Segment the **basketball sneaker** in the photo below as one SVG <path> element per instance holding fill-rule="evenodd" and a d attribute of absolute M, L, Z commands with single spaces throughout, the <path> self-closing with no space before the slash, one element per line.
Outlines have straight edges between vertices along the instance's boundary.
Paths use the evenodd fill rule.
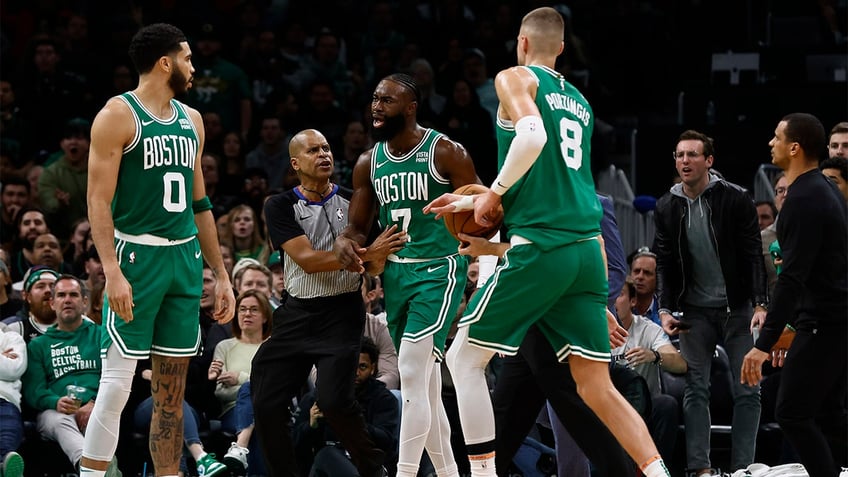
<path fill-rule="evenodd" d="M 220 475 L 227 471 L 227 467 L 223 464 L 215 460 L 214 454 L 208 454 L 208 453 L 195 462 L 199 477 L 210 477 Z"/>
<path fill-rule="evenodd" d="M 2 464 L 2 477 L 23 477 L 24 461 L 20 454 L 14 451 L 11 451 L 6 454 Z"/>
<path fill-rule="evenodd" d="M 248 464 L 247 459 L 248 449 L 240 446 L 235 442 L 233 442 L 223 459 L 224 464 L 235 474 L 242 475 L 247 470 Z"/>

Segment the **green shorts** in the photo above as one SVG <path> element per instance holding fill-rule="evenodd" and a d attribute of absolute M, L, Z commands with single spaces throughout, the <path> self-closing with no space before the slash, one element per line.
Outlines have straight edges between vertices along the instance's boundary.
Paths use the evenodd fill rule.
<path fill-rule="evenodd" d="M 574 243 L 544 252 L 532 243 L 515 245 L 508 251 L 490 279 L 471 299 L 459 326 L 469 326 L 469 342 L 486 349 L 510 355 L 516 354 L 530 325 L 536 324 L 552 345 L 560 362 L 571 354 L 598 361 L 610 361 L 609 333 L 606 318 L 606 309 L 608 285 L 599 242 L 593 239 Z"/>
<path fill-rule="evenodd" d="M 200 345 L 199 312 L 199 302 L 202 290 L 202 258 L 197 237 L 176 245 L 145 245 L 116 239 L 115 246 L 121 270 L 132 287 L 133 299 L 133 321 L 127 323 L 112 311 L 104 294 L 103 325 L 107 332 L 101 334 L 101 353 L 103 357 L 113 342 L 123 357 L 134 359 L 146 359 L 151 353 L 165 356 L 188 357 L 196 355 Z"/>
<path fill-rule="evenodd" d="M 468 261 L 465 257 L 455 255 L 439 259 L 401 263 L 387 261 L 384 272 L 385 303 L 389 330 L 395 345 L 399 349 L 402 340 L 416 342 L 429 336 L 433 336 L 434 354 L 438 359 L 443 359 L 445 343 L 450 327 L 455 319 L 463 297 L 467 276 Z"/>

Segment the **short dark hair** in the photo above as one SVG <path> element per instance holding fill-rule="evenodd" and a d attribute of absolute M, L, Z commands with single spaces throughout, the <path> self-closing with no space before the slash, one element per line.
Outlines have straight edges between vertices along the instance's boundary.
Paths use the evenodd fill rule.
<path fill-rule="evenodd" d="M 23 186 L 26 188 L 28 195 L 31 191 L 29 182 L 27 179 L 16 174 L 10 174 L 3 177 L 2 182 L 2 188 L 0 188 L 0 194 L 5 191 L 6 187 L 10 185 L 14 185 Z"/>
<path fill-rule="evenodd" d="M 415 101 L 420 104 L 422 95 L 419 87 L 414 79 L 410 75 L 402 73 L 394 73 L 383 78 L 383 80 L 389 80 L 400 84 L 406 88 L 409 92 L 413 94 Z"/>
<path fill-rule="evenodd" d="M 657 257 L 655 253 L 651 251 L 649 247 L 643 245 L 633 252 L 627 257 L 627 261 L 632 269 L 633 262 L 638 258 L 645 257 L 651 257 L 656 261 Z"/>
<path fill-rule="evenodd" d="M 820 170 L 829 169 L 838 169 L 843 180 L 848 181 L 848 161 L 845 157 L 841 157 L 837 156 L 824 159 L 820 164 L 819 167 Z"/>
<path fill-rule="evenodd" d="M 50 288 L 55 288 L 56 284 L 61 281 L 73 281 L 77 283 L 80 289 L 81 293 L 83 297 L 88 297 L 88 291 L 83 280 L 74 275 L 65 273 L 58 276 Z"/>
<path fill-rule="evenodd" d="M 805 113 L 792 113 L 783 117 L 781 121 L 786 123 L 784 134 L 789 142 L 797 142 L 802 148 L 808 157 L 818 159 L 828 156 L 827 152 L 827 139 L 824 127 L 820 120 L 811 114 Z"/>
<path fill-rule="evenodd" d="M 128 53 L 138 73 L 143 74 L 150 72 L 161 57 L 173 54 L 181 49 L 180 43 L 188 41 L 185 35 L 178 27 L 164 23 L 156 23 L 142 28 L 134 35 L 129 46 Z"/>
<path fill-rule="evenodd" d="M 368 355 L 372 362 L 372 364 L 376 364 L 379 357 L 379 350 L 375 342 L 371 338 L 367 336 L 363 336 L 361 340 L 360 353 L 364 353 Z"/>
<path fill-rule="evenodd" d="M 778 211 L 776 207 L 776 206 L 772 200 L 760 200 L 755 202 L 755 207 L 759 207 L 761 205 L 768 205 L 772 211 L 772 215 L 773 217 L 777 217 Z"/>
<path fill-rule="evenodd" d="M 695 130 L 687 130 L 680 134 L 678 139 L 678 143 L 684 140 L 697 140 L 703 142 L 703 152 L 705 157 L 713 156 L 715 151 L 713 138 L 710 137 L 705 134 Z"/>
<path fill-rule="evenodd" d="M 830 132 L 830 136 L 831 136 L 838 133 L 848 133 L 848 122 L 843 121 L 838 123 L 832 128 Z"/>

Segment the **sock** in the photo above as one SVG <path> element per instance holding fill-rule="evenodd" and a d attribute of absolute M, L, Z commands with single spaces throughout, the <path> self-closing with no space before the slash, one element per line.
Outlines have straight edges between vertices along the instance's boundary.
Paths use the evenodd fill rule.
<path fill-rule="evenodd" d="M 99 470 L 91 469 L 81 465 L 80 468 L 80 475 L 83 477 L 105 477 L 106 471 L 104 470 Z"/>
<path fill-rule="evenodd" d="M 472 477 L 496 477 L 495 460 L 495 452 L 490 452 L 490 453 L 478 455 L 469 455 L 470 467 Z"/>
<path fill-rule="evenodd" d="M 206 456 L 209 455 L 204 451 L 197 457 L 196 461 L 198 461 L 202 459 Z"/>
<path fill-rule="evenodd" d="M 646 477 L 670 477 L 670 473 L 660 455 L 655 455 L 639 468 Z"/>
<path fill-rule="evenodd" d="M 412 464 L 402 463 L 398 463 L 397 468 L 396 477 L 416 477 L 418 472 L 418 465 Z"/>
<path fill-rule="evenodd" d="M 437 477 L 460 477 L 457 464 L 453 463 L 443 468 L 437 468 L 435 469 Z"/>

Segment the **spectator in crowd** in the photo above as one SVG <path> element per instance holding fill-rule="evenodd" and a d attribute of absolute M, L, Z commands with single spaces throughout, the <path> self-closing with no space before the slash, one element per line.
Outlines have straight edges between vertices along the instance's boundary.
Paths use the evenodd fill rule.
<path fill-rule="evenodd" d="M 12 282 L 8 267 L 5 260 L 0 260 L 0 320 L 17 314 L 23 308 L 23 301 L 16 297 L 10 296 Z"/>
<path fill-rule="evenodd" d="M 201 113 L 214 112 L 219 114 L 223 130 L 237 130 L 243 139 L 247 138 L 251 128 L 252 112 L 251 91 L 248 77 L 242 69 L 221 56 L 222 40 L 216 26 L 206 22 L 201 26 L 196 39 L 196 50 L 192 60 L 195 70 L 193 76 L 193 86 L 188 92 L 188 104 L 198 109 Z"/>
<path fill-rule="evenodd" d="M 0 243 L 4 249 L 10 250 L 17 230 L 15 223 L 18 212 L 24 208 L 29 204 L 30 192 L 30 186 L 27 180 L 20 177 L 12 175 L 4 175 L 2 179 L 2 192 L 0 192 L 0 230 Z"/>
<path fill-rule="evenodd" d="M 225 194 L 220 186 L 219 165 L 221 161 L 216 153 L 206 152 L 201 157 L 201 166 L 203 174 L 205 189 L 213 207 L 212 211 L 214 216 L 219 217 L 229 212 L 236 204 L 237 199 L 235 197 Z"/>
<path fill-rule="evenodd" d="M 375 377 L 384 383 L 389 390 L 400 390 L 400 380 L 398 368 L 398 358 L 396 349 L 390 335 L 385 318 L 376 316 L 372 313 L 374 304 L 377 300 L 377 277 L 364 273 L 361 288 L 366 315 L 364 335 L 373 341 L 379 352 L 379 360 L 376 364 Z"/>
<path fill-rule="evenodd" d="M 299 401 L 292 432 L 295 446 L 302 474 L 317 477 L 356 477 L 360 475 L 348 456 L 347 452 L 325 419 L 313 391 L 306 394 Z M 395 461 L 398 439 L 399 420 L 397 399 L 376 376 L 379 370 L 379 352 L 376 344 L 369 338 L 364 336 L 360 347 L 359 360 L 354 379 L 354 390 L 357 404 L 362 409 L 369 437 L 385 454 L 387 467 Z"/>
<path fill-rule="evenodd" d="M 100 350 L 100 327 L 82 317 L 87 305 L 87 299 L 80 280 L 70 275 L 64 275 L 57 278 L 53 284 L 52 308 L 57 317 L 56 325 L 47 329 L 44 334 L 31 340 L 27 346 L 28 366 L 23 378 L 23 395 L 28 405 L 38 412 L 37 420 L 38 430 L 41 435 L 57 442 L 72 464 L 78 468 L 82 456 L 84 436 L 98 391 L 101 367 Z M 117 475 L 114 459 L 106 475 Z"/>
<path fill-rule="evenodd" d="M 479 100 L 480 105 L 489 113 L 489 119 L 493 125 L 497 114 L 498 104 L 498 98 L 496 93 L 494 80 L 488 73 L 485 54 L 479 48 L 471 48 L 465 51 L 463 59 L 463 76 L 474 90 Z"/>
<path fill-rule="evenodd" d="M 682 180 L 659 200 L 655 212 L 656 234 L 653 249 L 657 255 L 657 292 L 660 303 L 659 313 L 663 328 L 669 335 L 677 335 L 685 324 L 690 329 L 680 335 L 680 349 L 688 364 L 684 396 L 684 416 L 687 452 L 687 466 L 698 477 L 716 475 L 711 468 L 709 438 L 710 368 L 716 344 L 722 344 L 727 352 L 733 374 L 733 410 L 731 470 L 743 469 L 753 462 L 760 414 L 759 388 L 741 385 L 739 374 L 743 357 L 754 341 L 748 328 L 753 318 L 762 321 L 767 307 L 766 282 L 756 210 L 748 191 L 711 173 L 714 160 L 713 139 L 692 129 L 680 134 L 674 153 L 676 168 Z M 682 317 L 673 317 L 672 312 L 684 312 Z"/>
<path fill-rule="evenodd" d="M 344 134 L 341 141 L 341 147 L 333 149 L 339 151 L 339 155 L 334 155 L 334 171 L 335 169 L 334 181 L 343 187 L 352 188 L 352 175 L 353 169 L 357 160 L 362 153 L 371 146 L 371 141 L 364 123 L 359 120 L 353 120 L 348 123 Z"/>
<path fill-rule="evenodd" d="M 284 76 L 284 80 L 290 85 L 297 94 L 304 94 L 317 79 L 329 85 L 333 91 L 333 95 L 338 101 L 339 106 L 346 107 L 349 99 L 355 96 L 355 85 L 341 53 L 342 43 L 341 39 L 337 33 L 328 28 L 321 28 L 315 36 L 311 54 L 301 56 L 302 60 L 296 71 L 289 75 Z"/>
<path fill-rule="evenodd" d="M 777 209 L 773 201 L 769 200 L 764 200 L 755 202 L 755 206 L 757 211 L 759 229 L 761 231 L 773 224 L 776 219 L 777 213 Z"/>
<path fill-rule="evenodd" d="M 468 80 L 464 78 L 459 78 L 453 84 L 446 104 L 437 122 L 439 130 L 465 147 L 475 164 L 475 168 L 479 176 L 484 183 L 489 183 L 494 180 L 497 170 L 497 162 L 491 159 L 495 156 L 497 148 L 494 137 L 494 123 L 490 114 L 481 104 L 476 91 Z"/>
<path fill-rule="evenodd" d="M 317 78 L 308 85 L 302 96 L 303 100 L 299 111 L 301 119 L 306 126 L 321 130 L 332 144 L 339 144 L 344 134 L 347 125 L 353 117 L 349 110 L 343 108 L 339 95 L 331 81 L 323 78 Z M 279 184 L 274 184 L 273 187 L 279 187 Z"/>
<path fill-rule="evenodd" d="M 222 149 L 223 133 L 224 130 L 221 121 L 221 116 L 216 112 L 211 110 L 203 113 L 202 116 L 203 123 L 206 134 L 204 145 L 204 152 L 208 152 L 219 155 Z"/>
<path fill-rule="evenodd" d="M 256 440 L 252 439 L 253 433 L 253 413 L 249 391 L 245 397 L 240 397 L 242 388 L 250 385 L 251 364 L 255 354 L 261 344 L 270 336 L 273 311 L 267 297 L 267 293 L 257 289 L 241 291 L 237 300 L 236 319 L 231 321 L 233 337 L 219 342 L 215 347 L 214 355 L 208 371 L 208 380 L 216 382 L 215 395 L 220 403 L 222 412 L 220 418 L 224 431 L 236 434 L 237 440 L 233 442 L 224 458 L 226 464 L 234 463 L 244 471 L 251 467 L 257 474 L 262 474 L 261 457 Z M 249 466 L 247 458 L 249 448 L 252 455 Z"/>
<path fill-rule="evenodd" d="M 65 69 L 61 63 L 61 54 L 57 41 L 46 35 L 39 35 L 32 39 L 28 52 L 28 60 L 23 66 L 16 82 L 18 102 L 26 105 L 25 112 L 27 121 L 38 134 L 32 137 L 32 144 L 27 145 L 22 152 L 26 158 L 49 154 L 59 141 L 63 125 L 74 116 L 91 117 L 91 86 L 85 79 Z"/>
<path fill-rule="evenodd" d="M 657 256 L 647 247 L 640 247 L 630 258 L 630 276 L 633 280 L 636 289 L 635 300 L 635 304 L 632 311 L 637 315 L 643 316 L 661 326 L 658 310 L 659 306 L 659 302 L 656 295 L 656 288 L 657 280 L 656 276 L 657 262 Z"/>
<path fill-rule="evenodd" d="M 0 324 L 0 474 L 4 477 L 23 477 L 24 461 L 18 452 L 23 436 L 23 424 L 21 410 L 21 378 L 27 368 L 27 361 L 26 344 L 21 336 L 17 333 L 8 329 L 5 324 Z"/>
<path fill-rule="evenodd" d="M 33 206 L 41 208 L 41 203 L 39 195 L 39 185 L 40 177 L 45 168 L 43 165 L 37 164 L 29 168 L 25 176 L 30 185 L 30 191 L 31 191 L 29 203 Z"/>
<path fill-rule="evenodd" d="M 106 280 L 101 260 L 95 246 L 91 245 L 85 255 L 84 267 L 85 285 L 86 289 L 93 293 L 95 289 L 104 285 Z M 90 301 L 94 301 L 94 297 L 92 296 Z"/>
<path fill-rule="evenodd" d="M 829 158 L 837 157 L 848 158 L 848 122 L 839 122 L 831 129 L 827 147 L 828 147 Z"/>
<path fill-rule="evenodd" d="M 766 272 L 769 298 L 771 297 L 777 278 L 775 259 L 772 255 L 771 251 L 772 245 L 777 241 L 776 230 L 779 214 L 781 210 L 787 194 L 789 184 L 783 172 L 781 172 L 774 178 L 774 204 L 778 212 L 773 223 L 761 231 L 761 235 L 762 253 Z"/>
<path fill-rule="evenodd" d="M 13 244 L 11 271 L 13 280 L 17 281 L 21 280 L 25 272 L 33 265 L 34 259 L 33 247 L 36 238 L 49 232 L 49 228 L 46 219 L 45 214 L 39 209 L 30 207 L 26 207 L 18 212 L 15 222 L 15 228 L 17 231 L 17 235 Z"/>
<path fill-rule="evenodd" d="M 623 328 L 628 331 L 625 343 L 611 351 L 615 363 L 632 368 L 646 380 L 651 398 L 651 410 L 649 424 L 649 429 L 661 455 L 673 456 L 678 428 L 678 414 L 679 404 L 676 398 L 662 392 L 660 373 L 665 371 L 681 375 L 687 371 L 687 363 L 671 342 L 668 336 L 659 325 L 642 316 L 633 314 L 632 309 L 636 303 L 637 293 L 634 280 L 628 276 L 616 301 L 615 306 Z"/>
<path fill-rule="evenodd" d="M 810 477 L 833 476 L 848 463 L 845 398 L 848 385 L 848 326 L 845 319 L 848 309 L 848 208 L 838 189 L 817 170 L 825 144 L 825 128 L 815 116 L 804 113 L 793 113 L 781 118 L 769 143 L 774 164 L 783 170 L 790 186 L 778 225 L 778 236 L 783 252 L 783 263 L 767 317 L 749 323 L 761 327 L 760 335 L 740 365 L 741 383 L 756 387 L 762 378 L 762 364 L 770 358 L 773 365 L 783 366 L 775 410 L 776 419 Z M 791 343 L 791 354 L 785 353 L 790 344 L 779 342 L 786 324 L 791 322 L 797 331 Z"/>
<path fill-rule="evenodd" d="M 219 186 L 223 194 L 230 195 L 234 195 L 238 193 L 242 190 L 244 177 L 246 148 L 244 141 L 238 133 L 234 131 L 230 131 L 224 134 L 222 142 L 221 161 L 219 164 Z"/>
<path fill-rule="evenodd" d="M 233 276 L 233 270 L 235 263 L 232 248 L 229 244 L 224 242 L 224 240 L 219 239 L 221 242 L 219 248 L 225 267 L 228 276 Z"/>
<path fill-rule="evenodd" d="M 33 266 L 40 265 L 46 266 L 60 273 L 66 273 L 70 274 L 72 271 L 72 267 L 63 261 L 60 244 L 58 238 L 51 233 L 46 233 L 38 236 L 33 243 Z"/>
<path fill-rule="evenodd" d="M 262 118 L 260 125 L 260 142 L 254 150 L 248 153 L 245 159 L 245 166 L 249 169 L 257 168 L 265 171 L 269 187 L 274 188 L 284 187 L 284 180 L 289 169 L 288 156 L 285 146 L 287 133 L 279 117 L 275 115 L 269 115 Z"/>
<path fill-rule="evenodd" d="M 23 336 L 27 344 L 36 337 L 44 334 L 56 321 L 56 314 L 51 306 L 52 288 L 59 275 L 56 271 L 44 266 L 34 266 L 28 270 L 24 277 L 22 285 L 22 297 L 25 304 L 18 314 L 6 318 L 3 322 L 13 331 Z"/>
<path fill-rule="evenodd" d="M 72 223 L 70 229 L 66 244 L 63 250 L 63 260 L 70 265 L 76 276 L 85 275 L 84 264 L 86 258 L 88 246 L 88 242 L 90 239 L 90 224 L 87 217 L 81 217 Z"/>
<path fill-rule="evenodd" d="M 242 204 L 234 207 L 230 209 L 228 223 L 229 223 L 234 259 L 237 261 L 243 258 L 252 258 L 262 263 L 266 261 L 269 254 L 268 247 L 261 234 L 261 226 L 253 209 L 249 206 Z"/>
<path fill-rule="evenodd" d="M 283 267 L 279 250 L 270 254 L 267 264 L 267 268 L 271 273 L 272 278 L 271 283 L 271 294 L 269 298 L 275 310 L 278 307 L 284 302 L 287 295 L 285 288 L 285 279 Z"/>
<path fill-rule="evenodd" d="M 838 155 L 823 160 L 819 165 L 820 170 L 830 181 L 834 183 L 844 198 L 848 201 L 848 157 Z"/>
<path fill-rule="evenodd" d="M 409 72 L 419 87 L 422 96 L 418 112 L 419 122 L 426 127 L 436 127 L 438 123 L 438 119 L 442 114 L 445 108 L 447 102 L 447 98 L 436 91 L 435 77 L 435 73 L 431 64 L 426 58 L 417 58 L 410 63 Z"/>
<path fill-rule="evenodd" d="M 40 205 L 45 212 L 54 232 L 63 237 L 68 235 L 74 222 L 87 216 L 87 205 L 86 201 L 89 147 L 90 143 L 90 125 L 87 120 L 74 119 L 65 126 L 60 143 L 62 154 L 56 161 L 44 168 L 38 183 L 38 194 Z"/>

